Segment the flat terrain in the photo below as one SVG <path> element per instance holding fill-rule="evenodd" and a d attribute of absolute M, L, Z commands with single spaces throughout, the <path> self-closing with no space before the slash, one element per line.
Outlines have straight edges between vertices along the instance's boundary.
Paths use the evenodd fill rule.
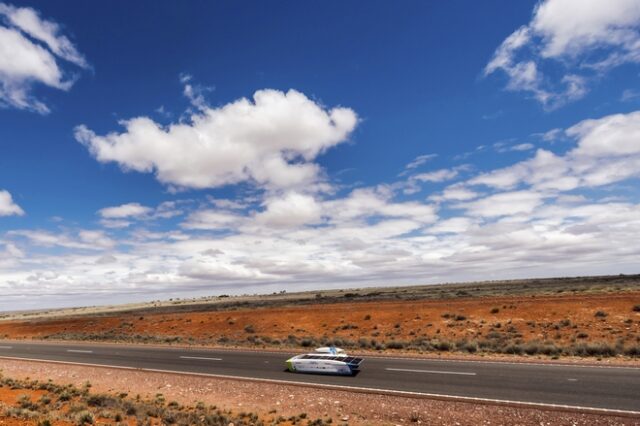
<path fill-rule="evenodd" d="M 71 311 L 30 313 L 28 319 L 12 316 L 0 322 L 0 338 L 151 343 L 264 348 L 298 348 L 326 344 L 332 344 L 362 351 L 402 351 L 416 353 L 444 353 L 453 352 L 548 356 L 606 357 L 621 356 L 631 359 L 640 357 L 640 278 L 636 276 L 616 276 L 414 287 L 377 290 L 345 291 L 266 296 L 262 298 L 220 298 L 153 307 L 148 306 L 116 311 L 113 307 L 104 312 L 78 314 Z"/>
<path fill-rule="evenodd" d="M 187 407 L 175 401 L 167 401 L 163 394 L 157 393 L 153 396 L 148 395 L 144 400 L 139 396 L 133 398 L 122 392 L 97 393 L 91 391 L 92 385 L 85 381 L 80 388 L 68 383 L 61 385 L 50 380 L 39 381 L 28 378 L 19 380 L 9 377 L 0 376 L 0 425 L 66 426 L 90 424 L 127 426 L 138 425 L 159 426 L 169 424 L 189 425 L 224 426 L 231 424 L 261 426 L 268 422 L 285 426 L 294 423 L 283 418 L 277 420 L 272 416 L 260 416 L 254 413 L 236 413 L 213 406 L 208 406 L 201 402 Z"/>
<path fill-rule="evenodd" d="M 572 365 L 443 360 L 426 360 L 399 358 L 371 357 L 366 359 L 361 372 L 356 377 L 295 374 L 287 371 L 284 362 L 291 354 L 256 351 L 206 350 L 116 345 L 88 345 L 0 342 L 0 356 L 30 359 L 61 361 L 177 372 L 185 372 L 302 383 L 324 384 L 387 391 L 415 392 L 426 395 L 438 395 L 560 405 L 618 410 L 636 411 L 640 416 L 640 368 L 576 366 Z"/>

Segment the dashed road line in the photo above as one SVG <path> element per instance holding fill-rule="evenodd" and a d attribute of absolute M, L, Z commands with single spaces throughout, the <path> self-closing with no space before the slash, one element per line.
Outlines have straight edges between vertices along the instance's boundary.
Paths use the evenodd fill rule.
<path fill-rule="evenodd" d="M 92 350 L 88 350 L 70 349 L 65 350 L 70 353 L 81 353 L 90 354 L 94 352 Z"/>
<path fill-rule="evenodd" d="M 573 405 L 556 404 L 500 399 L 485 398 L 420 392 L 404 391 L 356 386 L 322 384 L 309 382 L 273 379 L 252 378 L 240 376 L 190 372 L 182 372 L 173 370 L 142 368 L 102 364 L 47 360 L 33 358 L 0 356 L 0 359 L 23 360 L 45 363 L 49 363 L 110 368 L 125 370 L 142 371 L 174 374 L 186 376 L 219 378 L 255 382 L 282 384 L 337 390 L 343 390 L 367 393 L 376 393 L 421 398 L 431 398 L 455 401 L 496 404 L 530 408 L 543 408 L 611 415 L 612 414 L 627 416 L 635 418 L 640 415 L 640 411 L 613 409 Z"/>
<path fill-rule="evenodd" d="M 183 359 L 202 360 L 221 361 L 222 361 L 222 358 L 201 357 L 198 356 L 180 356 L 179 358 Z"/>
<path fill-rule="evenodd" d="M 392 368 L 386 368 L 385 370 L 391 371 L 406 372 L 422 373 L 435 374 L 461 375 L 470 376 L 475 376 L 478 374 L 474 372 L 459 372 L 453 371 L 431 370 L 414 369 Z"/>

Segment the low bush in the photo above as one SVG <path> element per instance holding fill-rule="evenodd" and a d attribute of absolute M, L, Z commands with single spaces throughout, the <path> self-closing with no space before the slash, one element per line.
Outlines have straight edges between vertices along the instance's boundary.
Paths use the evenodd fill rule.
<path fill-rule="evenodd" d="M 610 344 L 602 342 L 597 343 L 586 343 L 575 345 L 569 348 L 568 351 L 571 355 L 580 356 L 592 356 L 607 357 L 614 356 L 618 354 L 618 349 L 614 346 Z"/>
<path fill-rule="evenodd" d="M 406 342 L 396 341 L 391 341 L 386 344 L 386 346 L 387 348 L 392 349 L 403 349 L 407 346 Z"/>

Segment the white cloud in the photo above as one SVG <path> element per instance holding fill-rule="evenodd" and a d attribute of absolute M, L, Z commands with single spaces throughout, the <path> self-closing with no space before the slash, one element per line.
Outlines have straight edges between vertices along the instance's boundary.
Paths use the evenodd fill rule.
<path fill-rule="evenodd" d="M 198 206 L 187 217 L 182 226 L 189 232 L 153 232 L 137 229 L 119 241 L 112 241 L 108 235 L 85 230 L 54 232 L 11 232 L 0 246 L 11 244 L 12 255 L 0 256 L 0 289 L 4 306 L 24 295 L 37 295 L 48 303 L 89 303 L 98 296 L 104 301 L 145 299 L 200 294 L 260 292 L 309 289 L 321 287 L 435 282 L 471 279 L 481 276 L 493 279 L 526 276 L 629 272 L 636 268 L 640 245 L 636 237 L 640 231 L 640 205 L 614 201 L 593 202 L 583 197 L 571 196 L 553 204 L 552 198 L 538 191 L 523 190 L 492 194 L 464 204 L 463 213 L 438 220 L 434 207 L 417 201 L 405 202 L 396 200 L 389 186 L 356 189 L 350 193 L 327 200 L 306 198 L 300 193 L 269 193 L 265 201 L 244 209 Z M 286 222 L 283 215 L 270 216 L 275 221 L 266 226 L 263 214 L 276 212 L 279 200 L 290 206 L 300 220 Z M 65 255 L 35 252 L 29 244 L 45 247 L 63 246 Z M 316 220 L 319 210 L 322 226 L 302 226 Z M 302 208 L 293 207 L 291 200 L 297 197 Z M 100 250 L 88 250 L 89 247 L 104 247 Z M 118 250 L 119 245 L 126 245 L 126 250 Z M 63 292 L 66 299 L 56 299 Z"/>
<path fill-rule="evenodd" d="M 539 133 L 535 134 L 535 136 L 539 136 L 543 141 L 547 142 L 552 143 L 561 138 L 564 134 L 564 130 L 560 128 L 555 128 L 550 130 L 543 133 Z"/>
<path fill-rule="evenodd" d="M 435 171 L 423 173 L 412 176 L 412 180 L 413 179 L 420 182 L 442 182 L 450 180 L 458 176 L 458 169 L 440 169 Z"/>
<path fill-rule="evenodd" d="M 409 163 L 405 166 L 405 171 L 407 170 L 414 169 L 437 157 L 437 154 L 423 154 L 425 155 L 420 155 L 415 158 Z"/>
<path fill-rule="evenodd" d="M 535 148 L 535 146 L 533 144 L 529 143 L 522 143 L 510 147 L 509 150 L 514 151 L 527 151 Z"/>
<path fill-rule="evenodd" d="M 604 198 L 587 189 L 640 176 L 640 149 L 634 141 L 639 141 L 640 111 L 583 121 L 557 133 L 568 141 L 562 153 L 540 148 L 525 160 L 463 180 L 460 172 L 442 191 L 428 196 L 406 197 L 403 186 L 396 183 L 331 192 L 317 192 L 299 188 L 239 191 L 237 198 L 212 198 L 167 201 L 154 208 L 132 203 L 107 208 L 105 220 L 130 223 L 130 227 L 116 232 L 68 228 L 68 224 L 57 223 L 58 231 L 18 230 L 0 234 L 0 306 L 10 306 L 21 297 L 37 294 L 39 302 L 79 304 L 81 300 L 121 301 L 200 294 L 262 292 L 311 289 L 321 287 L 421 283 L 476 279 L 480 276 L 490 279 L 518 277 L 636 272 L 640 248 L 640 204 L 630 196 L 626 199 L 615 192 Z M 185 214 L 173 230 L 171 220 L 158 227 L 157 220 Z"/>
<path fill-rule="evenodd" d="M 595 0 L 548 0 L 539 4 L 536 9 L 531 24 L 531 28 L 544 39 L 541 51 L 542 57 L 550 57 L 577 56 L 595 47 L 608 46 L 618 47 L 628 52 L 632 52 L 637 49 L 638 35 L 637 28 L 640 21 L 640 5 L 637 0 L 609 0 L 605 1 Z"/>
<path fill-rule="evenodd" d="M 620 181 L 640 175 L 640 144 L 640 111 L 624 114 L 615 114 L 596 119 L 585 120 L 567 129 L 564 133 L 569 137 L 577 140 L 577 146 L 562 156 L 540 148 L 534 157 L 508 167 L 481 174 L 469 180 L 470 185 L 483 185 L 500 189 L 512 189 L 523 183 L 530 185 L 539 190 L 569 191 L 577 188 L 600 186 Z"/>
<path fill-rule="evenodd" d="M 469 218 L 465 217 L 455 217 L 453 218 L 444 220 L 429 228 L 427 232 L 436 234 L 443 233 L 450 233 L 459 234 L 467 231 L 473 224 L 473 220 Z"/>
<path fill-rule="evenodd" d="M 615 156 L 636 155 L 640 154 L 640 110 L 632 113 L 611 115 L 598 119 L 585 120 L 573 126 L 566 131 L 567 135 L 579 139 L 579 143 L 578 148 L 571 153 L 576 156 L 587 156 L 592 157 Z"/>
<path fill-rule="evenodd" d="M 534 209 L 542 204 L 544 198 L 542 194 L 534 191 L 515 191 L 511 192 L 505 192 L 496 194 L 474 201 L 459 205 L 466 209 L 469 214 L 474 217 L 491 217 L 510 216 L 520 214 L 528 214 L 532 213 Z"/>
<path fill-rule="evenodd" d="M 182 225 L 185 229 L 206 230 L 230 230 L 238 226 L 242 222 L 244 221 L 242 217 L 231 212 L 209 209 L 205 210 L 200 210 L 193 213 L 188 216 L 186 221 Z"/>
<path fill-rule="evenodd" d="M 18 8 L 0 2 L 0 105 L 35 111 L 43 114 L 49 112 L 49 107 L 31 95 L 32 85 L 37 82 L 56 89 L 67 90 L 73 85 L 73 79 L 66 76 L 57 58 L 84 68 L 88 67 L 87 62 L 68 38 L 60 33 L 59 25 L 55 22 L 42 19 L 33 8 Z"/>
<path fill-rule="evenodd" d="M 58 233 L 41 230 L 14 230 L 8 232 L 8 235 L 23 237 L 29 240 L 33 245 L 44 247 L 62 247 L 72 249 L 95 250 L 100 250 L 113 247 L 116 243 L 105 232 L 97 230 L 79 230 L 76 234 L 62 233 Z"/>
<path fill-rule="evenodd" d="M 104 208 L 99 211 L 100 216 L 107 219 L 120 219 L 132 217 L 136 217 L 143 216 L 148 214 L 153 210 L 150 208 L 142 205 L 138 203 L 128 203 L 117 206 Z"/>
<path fill-rule="evenodd" d="M 331 223 L 338 224 L 356 220 L 361 221 L 371 218 L 379 217 L 388 218 L 407 218 L 422 223 L 431 223 L 437 219 L 435 207 L 417 202 L 392 202 L 393 192 L 386 187 L 378 187 L 376 188 L 363 188 L 354 190 L 346 197 L 327 201 L 323 203 L 323 210 Z"/>
<path fill-rule="evenodd" d="M 501 70 L 508 76 L 507 90 L 528 92 L 547 108 L 554 108 L 571 101 L 582 98 L 588 91 L 587 85 L 594 72 L 603 73 L 614 67 L 631 62 L 640 63 L 640 5 L 637 0 L 544 0 L 535 7 L 531 23 L 519 28 L 505 39 L 485 68 L 485 76 Z M 549 59 L 564 67 L 564 74 L 554 83 L 539 70 Z"/>
<path fill-rule="evenodd" d="M 531 150 L 536 146 L 531 143 L 522 143 L 514 145 L 509 145 L 505 142 L 498 142 L 493 145 L 494 149 L 499 153 L 514 152 L 519 152 Z"/>
<path fill-rule="evenodd" d="M 268 226 L 283 228 L 288 227 L 295 227 L 303 225 L 316 223 L 320 220 L 321 214 L 321 207 L 312 196 L 293 192 L 280 196 L 274 197 L 266 201 L 266 210 L 256 216 L 257 221 Z"/>
<path fill-rule="evenodd" d="M 570 167 L 565 158 L 559 157 L 547 150 L 539 149 L 534 157 L 511 166 L 479 175 L 469 180 L 469 184 L 474 185 L 484 185 L 501 189 L 510 189 L 515 187 L 522 182 L 526 182 L 537 187 L 539 189 L 550 189 L 554 187 L 558 189 L 568 190 L 573 189 L 578 186 L 577 179 L 572 179 L 570 183 L 561 179 L 566 176 Z"/>
<path fill-rule="evenodd" d="M 636 99 L 640 97 L 640 91 L 631 89 L 625 89 L 622 94 L 620 98 L 621 101 L 625 102 L 630 101 Z"/>
<path fill-rule="evenodd" d="M 253 101 L 244 98 L 217 108 L 204 107 L 202 111 L 193 115 L 190 122 L 173 124 L 165 128 L 147 117 L 139 117 L 123 122 L 127 131 L 99 136 L 84 126 L 77 126 L 75 133 L 76 139 L 88 148 L 93 156 L 100 162 L 117 162 L 123 169 L 149 173 L 153 171 L 160 182 L 178 188 L 211 188 L 244 182 L 252 182 L 269 188 L 290 188 L 307 185 L 318 179 L 320 170 L 313 160 L 324 151 L 346 140 L 357 124 L 357 116 L 351 109 L 338 107 L 328 110 L 293 89 L 286 93 L 274 90 L 258 90 L 253 97 Z"/>
<path fill-rule="evenodd" d="M 433 195 L 428 198 L 433 201 L 467 201 L 475 198 L 479 196 L 479 194 L 460 183 L 456 183 L 447 187 L 443 190 L 442 194 Z"/>
<path fill-rule="evenodd" d="M 17 215 L 19 216 L 24 215 L 24 211 L 14 202 L 12 196 L 8 191 L 4 190 L 0 190 L 0 217 L 5 216 Z"/>
<path fill-rule="evenodd" d="M 471 166 L 467 164 L 463 164 L 452 168 L 435 170 L 430 172 L 421 173 L 412 175 L 405 181 L 397 182 L 394 186 L 402 189 L 403 193 L 409 195 L 417 193 L 421 191 L 421 183 L 429 182 L 432 183 L 440 183 L 452 180 L 459 176 L 460 172 L 472 170 Z"/>

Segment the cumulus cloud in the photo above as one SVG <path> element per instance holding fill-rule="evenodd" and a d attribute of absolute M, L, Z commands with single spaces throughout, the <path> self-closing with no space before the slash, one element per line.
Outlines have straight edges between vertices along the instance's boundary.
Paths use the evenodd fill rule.
<path fill-rule="evenodd" d="M 62 67 L 62 63 L 70 63 L 82 68 L 88 68 L 88 62 L 67 37 L 61 33 L 60 26 L 55 22 L 41 18 L 35 9 L 24 7 L 16 7 L 0 2 L 0 106 L 4 106 L 35 111 L 44 114 L 49 112 L 49 107 L 31 95 L 32 87 L 36 82 L 60 90 L 67 90 L 74 84 L 74 77 L 69 77 Z"/>
<path fill-rule="evenodd" d="M 174 188 L 211 188 L 246 182 L 270 188 L 290 188 L 307 185 L 319 179 L 320 167 L 312 161 L 324 151 L 348 139 L 359 119 L 350 108 L 339 107 L 327 109 L 296 91 L 258 90 L 251 100 L 243 98 L 217 108 L 202 106 L 202 111 L 192 115 L 189 123 L 178 123 L 164 127 L 147 117 L 138 117 L 121 123 L 127 129 L 122 133 L 110 133 L 101 137 L 84 126 L 78 126 L 75 131 L 75 138 L 88 148 L 92 155 L 100 162 L 115 162 L 124 169 L 147 173 L 153 172 L 159 181 Z"/>
<path fill-rule="evenodd" d="M 310 289 L 319 287 L 419 283 L 490 278 L 636 272 L 640 246 L 640 204 L 617 193 L 601 198 L 592 188 L 639 177 L 640 164 L 639 133 L 640 111 L 585 120 L 555 132 L 568 143 L 556 152 L 541 148 L 507 167 L 476 173 L 470 177 L 459 174 L 449 181 L 433 182 L 444 188 L 428 197 L 408 197 L 402 185 L 384 184 L 330 192 L 312 192 L 303 187 L 241 192 L 235 199 L 206 197 L 193 202 L 173 200 L 152 208 L 133 202 L 100 210 L 113 221 L 131 221 L 131 227 L 112 233 L 108 230 L 70 229 L 60 224 L 58 230 L 18 230 L 0 234 L 0 290 L 5 306 L 25 295 L 38 295 L 40 300 L 55 300 L 63 292 L 74 300 L 95 300 L 96 295 L 126 300 L 201 294 Z M 163 227 L 156 222 L 175 214 L 185 214 Z"/>
<path fill-rule="evenodd" d="M 636 0 L 544 0 L 535 7 L 531 21 L 515 31 L 502 42 L 483 72 L 488 75 L 500 70 L 508 76 L 507 90 L 527 92 L 547 108 L 554 108 L 583 97 L 587 93 L 590 79 L 622 64 L 640 62 L 640 3 Z M 553 79 L 543 73 L 542 68 L 548 66 L 547 62 L 564 69 L 559 79 Z"/>
<path fill-rule="evenodd" d="M 271 227 L 294 227 L 319 222 L 321 215 L 321 207 L 312 196 L 294 192 L 290 192 L 282 196 L 277 196 L 266 201 L 266 210 L 256 216 L 257 221 Z"/>
<path fill-rule="evenodd" d="M 539 190 L 569 191 L 581 187 L 594 187 L 609 184 L 640 175 L 638 167 L 640 163 L 640 110 L 626 114 L 615 114 L 596 119 L 585 120 L 571 127 L 564 132 L 567 137 L 577 140 L 577 146 L 563 155 L 557 155 L 547 150 L 539 149 L 534 157 L 508 167 L 481 174 L 469 180 L 471 185 L 482 185 L 502 189 L 512 189 L 523 183 L 530 185 Z"/>
<path fill-rule="evenodd" d="M 4 190 L 0 190 L 0 216 L 7 216 L 16 215 L 20 216 L 25 214 L 21 207 L 16 204 L 13 200 L 12 195 L 8 191 Z"/>

